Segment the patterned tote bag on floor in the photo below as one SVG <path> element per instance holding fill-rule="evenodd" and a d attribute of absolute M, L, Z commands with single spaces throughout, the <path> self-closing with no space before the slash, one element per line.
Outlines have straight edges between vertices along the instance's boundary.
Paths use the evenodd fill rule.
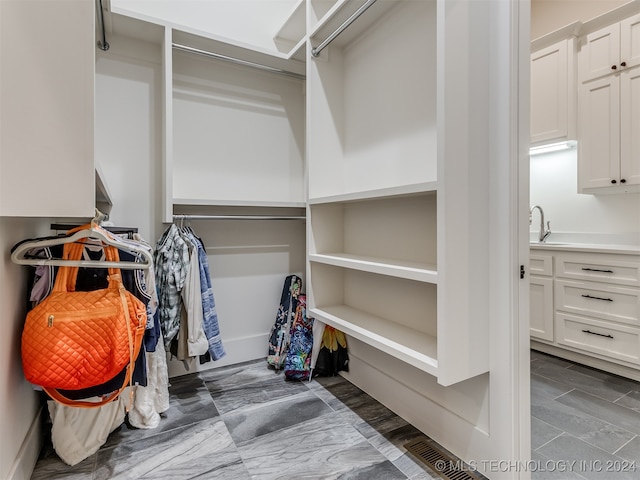
<path fill-rule="evenodd" d="M 306 295 L 302 294 L 298 296 L 298 303 L 294 319 L 290 333 L 290 341 L 289 348 L 287 352 L 284 367 L 284 372 L 286 379 L 295 380 L 305 380 L 309 378 L 310 374 L 311 352 L 313 344 L 313 318 L 308 318 L 306 308 Z"/>
<path fill-rule="evenodd" d="M 300 294 L 302 286 L 302 279 L 296 275 L 290 275 L 286 277 L 283 287 L 280 304 L 277 311 L 275 322 L 271 330 L 269 339 L 268 350 L 267 363 L 278 371 L 281 369 L 284 363 L 289 344 L 292 321 L 296 311 L 298 298 Z"/>

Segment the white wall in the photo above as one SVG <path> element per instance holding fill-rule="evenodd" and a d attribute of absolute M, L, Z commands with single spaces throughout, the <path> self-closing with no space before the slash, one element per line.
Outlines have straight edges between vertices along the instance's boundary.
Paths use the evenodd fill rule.
<path fill-rule="evenodd" d="M 4 366 L 0 371 L 0 479 L 21 480 L 29 479 L 40 448 L 40 424 L 37 416 L 40 406 L 38 395 L 24 378 L 21 363 L 21 335 L 26 313 L 28 267 L 16 265 L 10 261 L 10 249 L 14 244 L 23 239 L 48 234 L 50 221 L 39 219 L 0 218 L 0 249 L 2 256 L 0 263 L 0 289 L 2 298 L 0 302 L 0 316 L 3 326 L 3 332 L 0 336 L 0 364 Z"/>
<path fill-rule="evenodd" d="M 579 20 L 585 22 L 591 19 L 628 2 L 628 0 L 531 0 L 531 39 L 535 39 L 543 35 Z"/>
<path fill-rule="evenodd" d="M 563 151 L 533 156 L 530 162 L 530 205 L 539 204 L 545 212 L 545 220 L 550 220 L 552 233 L 549 241 L 575 241 L 582 243 L 640 244 L 640 193 L 600 195 L 577 194 L 577 149 Z M 539 214 L 536 210 L 533 215 L 533 221 L 529 231 L 537 233 L 539 229 Z"/>

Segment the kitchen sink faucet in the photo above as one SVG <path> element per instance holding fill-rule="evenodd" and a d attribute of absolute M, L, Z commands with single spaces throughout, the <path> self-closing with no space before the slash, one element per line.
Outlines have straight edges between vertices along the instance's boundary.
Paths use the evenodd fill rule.
<path fill-rule="evenodd" d="M 530 226 L 532 223 L 532 217 L 534 209 L 538 209 L 540 213 L 540 223 L 539 242 L 544 242 L 551 233 L 550 227 L 550 223 L 548 220 L 546 224 L 546 230 L 545 228 L 544 213 L 542 207 L 538 205 L 533 205 L 530 209 L 529 216 L 529 220 Z"/>

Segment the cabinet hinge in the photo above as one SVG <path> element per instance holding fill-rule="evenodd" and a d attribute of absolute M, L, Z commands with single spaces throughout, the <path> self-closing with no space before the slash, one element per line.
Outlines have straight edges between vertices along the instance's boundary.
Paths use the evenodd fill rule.
<path fill-rule="evenodd" d="M 524 279 L 525 275 L 525 269 L 524 265 L 520 265 L 520 279 Z"/>

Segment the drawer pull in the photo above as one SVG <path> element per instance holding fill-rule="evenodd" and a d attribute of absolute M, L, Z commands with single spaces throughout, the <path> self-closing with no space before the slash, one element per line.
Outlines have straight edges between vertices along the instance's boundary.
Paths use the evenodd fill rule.
<path fill-rule="evenodd" d="M 587 333 L 590 334 L 604 337 L 613 339 L 614 338 L 612 335 L 608 334 L 604 334 L 593 332 L 589 330 L 582 330 L 583 333 Z"/>
<path fill-rule="evenodd" d="M 613 302 L 613 300 L 609 298 L 606 298 L 593 296 L 586 294 L 582 294 L 581 296 L 585 298 L 592 299 L 594 299 L 604 301 Z"/>
<path fill-rule="evenodd" d="M 581 269 L 584 271 L 598 272 L 607 273 L 614 273 L 613 270 L 606 269 L 608 270 L 600 269 L 596 269 L 584 267 Z"/>

